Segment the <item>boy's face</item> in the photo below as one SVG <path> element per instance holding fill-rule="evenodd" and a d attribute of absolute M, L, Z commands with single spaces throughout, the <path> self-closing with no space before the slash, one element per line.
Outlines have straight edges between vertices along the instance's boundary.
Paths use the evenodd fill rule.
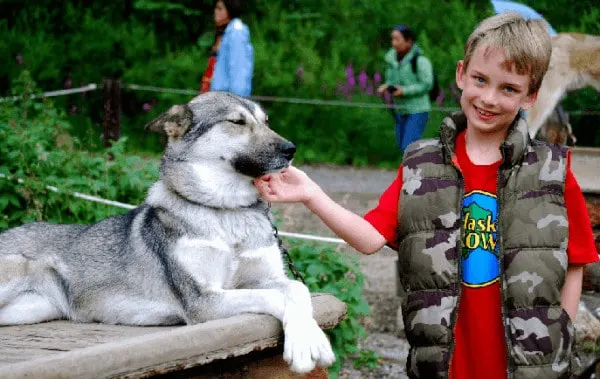
<path fill-rule="evenodd" d="M 537 97 L 537 92 L 528 95 L 531 78 L 528 73 L 517 74 L 513 64 L 507 63 L 504 52 L 502 48 L 489 48 L 485 46 L 479 46 L 475 51 L 466 69 L 462 60 L 458 62 L 456 73 L 456 82 L 462 93 L 460 101 L 461 107 L 468 120 L 468 127 L 482 133 L 489 133 L 506 132 L 520 108 L 529 110 Z"/>

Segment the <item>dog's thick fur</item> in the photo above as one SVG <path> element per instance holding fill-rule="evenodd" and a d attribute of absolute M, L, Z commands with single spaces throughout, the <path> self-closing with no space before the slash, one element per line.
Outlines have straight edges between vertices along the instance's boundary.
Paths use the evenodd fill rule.
<path fill-rule="evenodd" d="M 267 116 L 256 103 L 227 93 L 212 92 L 196 97 L 186 104 L 177 105 L 147 125 L 147 129 L 168 134 L 168 141 L 160 169 L 160 178 L 150 189 L 144 204 L 126 214 L 109 218 L 93 225 L 55 225 L 47 223 L 26 224 L 0 234 L 0 325 L 36 323 L 56 319 L 116 324 L 147 325 L 193 324 L 248 312 L 270 314 L 282 321 L 284 329 L 284 357 L 294 372 L 308 372 L 316 366 L 329 366 L 335 359 L 329 341 L 314 319 L 309 291 L 305 285 L 286 276 L 277 241 L 274 235 L 268 205 L 262 200 L 253 184 L 253 178 L 285 169 L 293 157 L 296 147 L 268 127 Z"/>
<path fill-rule="evenodd" d="M 544 78 L 535 103 L 527 113 L 530 137 L 535 137 L 549 117 L 562 97 L 568 92 L 591 86 L 600 92 L 600 36 L 587 35 L 576 33 L 558 33 L 552 40 L 552 52 L 549 68 Z M 568 121 L 563 127 L 567 129 L 563 133 L 572 135 Z M 543 135 L 550 135 L 551 132 L 544 132 Z M 553 123 L 549 122 L 550 130 Z"/>

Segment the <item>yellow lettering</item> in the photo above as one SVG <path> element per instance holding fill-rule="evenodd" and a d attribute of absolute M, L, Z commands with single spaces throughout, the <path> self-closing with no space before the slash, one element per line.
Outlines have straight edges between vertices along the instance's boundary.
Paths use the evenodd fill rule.
<path fill-rule="evenodd" d="M 478 234 L 476 233 L 470 233 L 466 235 L 465 241 L 465 245 L 470 249 L 474 249 L 478 246 L 480 242 L 480 238 Z"/>
<path fill-rule="evenodd" d="M 475 225 L 476 227 L 476 220 L 472 218 L 471 217 L 468 221 L 466 228 L 466 230 L 468 230 L 472 231 L 476 230 Z"/>
<path fill-rule="evenodd" d="M 491 216 L 488 216 L 487 218 L 487 222 L 486 231 L 491 232 L 496 232 L 496 223 L 494 222 L 493 221 Z"/>
<path fill-rule="evenodd" d="M 486 224 L 485 220 L 477 220 L 477 225 L 478 229 L 476 230 L 481 231 L 485 231 Z"/>
<path fill-rule="evenodd" d="M 490 248 L 489 250 L 494 251 L 495 251 L 496 247 L 496 242 L 493 235 L 491 233 L 487 235 L 487 239 L 488 239 L 487 243 L 483 243 L 485 244 L 491 247 Z M 484 239 L 485 241 L 485 238 Z"/>

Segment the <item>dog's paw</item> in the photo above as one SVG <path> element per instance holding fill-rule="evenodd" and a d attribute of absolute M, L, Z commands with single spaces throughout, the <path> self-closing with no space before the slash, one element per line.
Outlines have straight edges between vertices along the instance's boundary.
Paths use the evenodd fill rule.
<path fill-rule="evenodd" d="M 317 324 L 313 318 L 306 320 L 294 320 L 287 323 L 284 330 L 284 350 L 283 359 L 290 365 L 290 369 L 297 373 L 306 373 L 312 371 L 316 366 L 325 367 L 330 366 L 335 360 L 335 356 L 333 352 L 329 341 L 327 337 Z"/>

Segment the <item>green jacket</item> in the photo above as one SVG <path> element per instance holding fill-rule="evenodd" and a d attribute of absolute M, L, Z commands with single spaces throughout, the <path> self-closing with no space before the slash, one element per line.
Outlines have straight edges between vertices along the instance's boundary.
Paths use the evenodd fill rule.
<path fill-rule="evenodd" d="M 567 148 L 530 140 L 526 122 L 518 116 L 501 148 L 503 161 L 498 170 L 497 197 L 498 201 L 497 242 L 500 265 L 500 284 L 502 296 L 502 311 L 507 349 L 507 377 L 517 379 L 553 379 L 570 377 L 573 359 L 574 329 L 572 322 L 560 302 L 560 293 L 565 279 L 567 263 L 568 222 L 564 200 Z M 409 145 L 404 156 L 403 169 L 403 183 L 399 203 L 399 228 L 398 232 L 400 280 L 407 294 L 402 305 L 406 336 L 411 346 L 407 363 L 407 373 L 410 378 L 447 378 L 454 345 L 454 330 L 461 293 L 460 257 L 465 230 L 461 220 L 464 189 L 462 173 L 455 163 L 455 138 L 466 126 L 466 118 L 461 112 L 445 119 L 440 130 L 440 139 L 421 140 Z"/>
<path fill-rule="evenodd" d="M 397 60 L 397 53 L 393 48 L 388 51 L 385 56 L 385 61 L 387 65 L 385 76 L 385 84 L 392 85 L 400 85 L 403 89 L 403 96 L 393 98 L 395 103 L 402 107 L 397 111 L 402 114 L 409 114 L 427 112 L 431 112 L 431 103 L 429 97 L 429 92 L 433 87 L 434 79 L 432 65 L 428 58 L 420 54 L 417 58 L 417 73 L 413 72 L 411 61 L 413 57 L 419 50 L 417 45 L 413 44 L 412 48 L 403 58 L 399 63 Z"/>

